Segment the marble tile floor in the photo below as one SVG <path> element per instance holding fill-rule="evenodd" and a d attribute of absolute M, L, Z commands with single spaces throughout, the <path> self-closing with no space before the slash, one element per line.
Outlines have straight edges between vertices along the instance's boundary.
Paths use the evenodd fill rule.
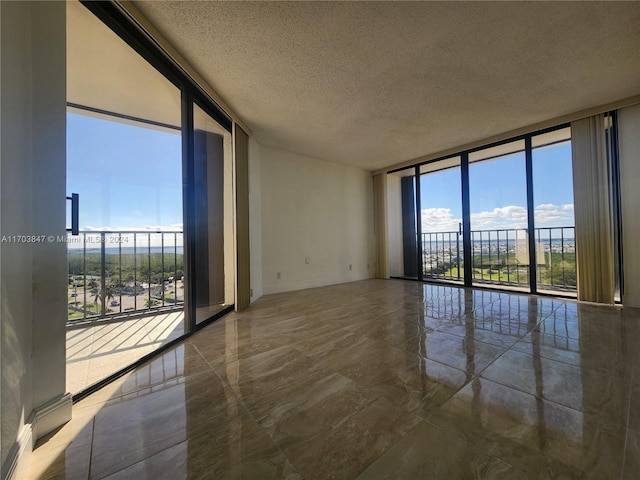
<path fill-rule="evenodd" d="M 72 422 L 40 440 L 20 478 L 35 479 L 449 479 L 640 479 L 640 310 L 502 292 L 486 291 L 397 280 L 369 280 L 262 297 L 243 313 L 230 314 L 122 378 L 74 405 Z"/>
<path fill-rule="evenodd" d="M 119 321 L 94 323 L 86 326 L 68 328 L 66 333 L 67 357 L 66 368 L 67 390 L 73 394 L 77 393 L 100 380 L 127 366 L 172 340 L 182 335 L 184 331 L 183 323 L 184 311 L 172 311 Z"/>

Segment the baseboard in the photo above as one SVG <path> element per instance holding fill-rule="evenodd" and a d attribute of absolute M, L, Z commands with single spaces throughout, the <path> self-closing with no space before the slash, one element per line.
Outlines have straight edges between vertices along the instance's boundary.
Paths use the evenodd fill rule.
<path fill-rule="evenodd" d="M 18 435 L 16 440 L 11 448 L 6 460 L 2 467 L 2 480 L 13 480 L 22 471 L 26 468 L 26 464 L 36 442 L 40 438 L 71 420 L 72 410 L 72 394 L 66 393 L 45 403 L 40 405 L 34 409 Z"/>
<path fill-rule="evenodd" d="M 40 405 L 34 409 L 33 434 L 33 440 L 35 445 L 35 441 L 71 420 L 72 412 L 72 397 L 71 393 L 66 393 L 58 397 Z"/>
<path fill-rule="evenodd" d="M 16 440 L 10 450 L 6 460 L 2 468 L 2 476 L 3 480 L 11 480 L 15 478 L 18 471 L 22 469 L 27 462 L 33 447 L 33 432 L 32 427 L 35 417 L 35 413 L 32 413 L 30 417 L 21 430 Z"/>

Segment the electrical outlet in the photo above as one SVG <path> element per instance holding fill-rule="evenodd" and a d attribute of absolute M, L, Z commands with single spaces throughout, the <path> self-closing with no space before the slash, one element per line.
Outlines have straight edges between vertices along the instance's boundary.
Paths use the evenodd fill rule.
<path fill-rule="evenodd" d="M 310 264 L 310 257 L 306 256 L 308 257 L 305 257 L 305 264 Z"/>
<path fill-rule="evenodd" d="M 276 275 L 276 277 L 278 280 L 281 279 L 281 272 L 277 272 Z"/>
<path fill-rule="evenodd" d="M 352 264 L 349 264 L 349 269 L 351 272 L 352 268 Z"/>

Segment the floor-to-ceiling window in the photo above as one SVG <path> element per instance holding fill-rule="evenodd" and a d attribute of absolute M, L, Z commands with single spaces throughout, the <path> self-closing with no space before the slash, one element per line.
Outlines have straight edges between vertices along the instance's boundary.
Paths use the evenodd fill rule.
<path fill-rule="evenodd" d="M 463 152 L 456 156 L 443 158 L 389 172 L 388 177 L 389 245 L 390 272 L 392 276 L 425 280 L 439 280 L 513 289 L 521 291 L 576 295 L 576 251 L 573 190 L 573 163 L 571 147 L 571 128 L 567 124 L 505 141 Z M 614 146 L 615 128 L 610 125 L 607 141 Z M 615 193 L 615 169 L 611 168 L 609 180 Z M 611 227 L 616 232 L 615 220 Z M 609 148 L 610 157 L 615 152 Z"/>
<path fill-rule="evenodd" d="M 469 176 L 471 248 L 474 283 L 485 283 L 515 285 L 528 288 L 530 268 L 527 228 L 528 224 L 527 197 L 527 185 L 524 140 L 520 140 L 489 148 L 475 151 L 469 154 Z"/>
<path fill-rule="evenodd" d="M 422 267 L 424 277 L 457 281 L 464 280 L 462 224 L 461 180 L 460 157 L 456 156 L 436 162 L 420 166 L 420 205 L 419 218 L 421 223 Z"/>
<path fill-rule="evenodd" d="M 536 260 L 538 291 L 551 290 L 574 290 L 576 286 L 575 230 L 573 201 L 573 187 L 570 127 L 532 136 L 532 180 L 535 218 Z"/>

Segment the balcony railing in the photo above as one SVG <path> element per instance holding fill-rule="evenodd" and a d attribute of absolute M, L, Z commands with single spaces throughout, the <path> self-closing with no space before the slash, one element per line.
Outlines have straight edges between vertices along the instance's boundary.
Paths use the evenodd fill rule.
<path fill-rule="evenodd" d="M 537 277 L 539 285 L 572 290 L 576 290 L 576 270 L 575 227 L 562 227 L 554 228 L 550 227 L 548 228 L 537 228 L 535 232 L 536 244 L 543 248 L 545 261 L 543 262 L 538 261 L 538 268 Z"/>
<path fill-rule="evenodd" d="M 184 305 L 182 232 L 142 231 L 111 231 L 91 232 L 85 231 L 76 236 L 68 235 L 68 322 L 71 323 L 148 313 L 164 310 L 182 309 Z"/>
<path fill-rule="evenodd" d="M 458 231 L 452 232 L 441 232 L 423 233 L 423 247 L 422 251 L 423 261 L 423 271 L 425 276 L 433 277 L 448 280 L 461 280 L 463 277 L 463 253 L 461 248 L 462 242 L 462 238 Z"/>
<path fill-rule="evenodd" d="M 471 230 L 471 253 L 474 282 L 514 285 L 528 285 L 530 268 L 528 238 L 527 229 L 496 229 L 492 230 Z M 552 227 L 536 228 L 535 233 L 536 270 L 538 285 L 543 288 L 566 290 L 575 290 L 576 283 L 574 227 Z M 464 267 L 461 234 L 456 231 L 451 232 L 431 232 L 422 234 L 422 245 L 423 275 L 427 277 L 449 280 L 461 280 L 464 276 Z"/>

